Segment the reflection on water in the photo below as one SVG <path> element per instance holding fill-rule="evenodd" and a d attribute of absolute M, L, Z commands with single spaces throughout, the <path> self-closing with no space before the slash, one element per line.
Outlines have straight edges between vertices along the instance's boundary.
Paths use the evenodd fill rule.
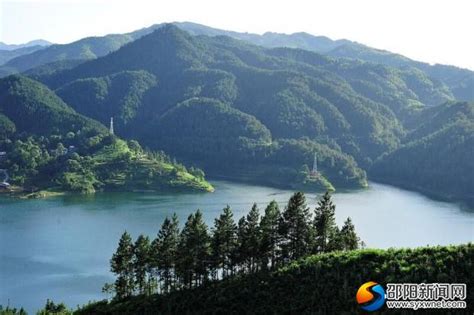
<path fill-rule="evenodd" d="M 109 260 L 123 231 L 127 230 L 135 237 L 142 232 L 154 238 L 164 217 L 176 211 L 182 224 L 191 211 L 201 209 L 208 224 L 212 225 L 214 219 L 225 205 L 229 204 L 233 209 L 236 220 L 250 209 L 254 201 L 261 209 L 272 200 L 276 200 L 283 207 L 292 192 L 279 189 L 217 181 L 215 193 L 165 194 L 161 195 L 146 193 L 107 193 L 90 196 L 73 195 L 42 200 L 17 200 L 0 198 L 0 304 L 6 305 L 23 306 L 31 313 L 43 306 L 47 298 L 65 302 L 71 307 L 96 299 L 104 298 L 100 291 L 103 283 L 114 280 L 109 272 Z M 464 211 L 456 204 L 433 201 L 419 194 L 384 185 L 372 184 L 370 189 L 352 192 L 339 192 L 335 194 L 337 223 L 341 224 L 347 216 L 351 216 L 361 237 L 369 247 L 381 248 L 463 243 L 474 240 L 474 212 Z M 309 205 L 313 208 L 316 204 L 316 195 L 307 195 Z"/>

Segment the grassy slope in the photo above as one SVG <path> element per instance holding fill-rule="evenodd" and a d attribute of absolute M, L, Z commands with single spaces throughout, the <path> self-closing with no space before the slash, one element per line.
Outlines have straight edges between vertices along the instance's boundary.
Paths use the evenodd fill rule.
<path fill-rule="evenodd" d="M 210 284 L 201 288 L 173 293 L 165 296 L 137 297 L 123 301 L 117 301 L 109 304 L 102 302 L 86 306 L 77 314 L 138 314 L 232 313 L 241 314 L 250 312 L 266 314 L 277 313 L 312 313 L 333 314 L 358 313 L 355 295 L 360 285 L 368 281 L 375 281 L 384 285 L 389 282 L 402 283 L 466 283 L 468 288 L 472 288 L 474 281 L 472 274 L 474 258 L 474 245 L 468 244 L 456 246 L 428 247 L 413 249 L 400 249 L 378 250 L 370 249 L 311 256 L 270 274 L 263 273 Z M 468 289 L 466 301 L 471 313 L 474 305 L 474 291 Z"/>
<path fill-rule="evenodd" d="M 183 170 L 179 170 L 172 164 L 154 159 L 144 153 L 136 153 L 131 150 L 125 141 L 117 139 L 114 143 L 103 148 L 91 157 L 93 158 L 96 170 L 104 176 L 105 190 L 149 190 L 154 191 L 161 190 L 190 190 L 213 191 L 213 187 L 207 181 L 198 178 Z M 123 157 L 127 155 L 131 156 L 129 160 Z"/>

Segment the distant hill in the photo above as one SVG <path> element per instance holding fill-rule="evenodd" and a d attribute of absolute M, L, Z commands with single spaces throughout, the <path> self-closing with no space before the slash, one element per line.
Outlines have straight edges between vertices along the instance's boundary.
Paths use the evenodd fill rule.
<path fill-rule="evenodd" d="M 361 60 L 400 68 L 416 68 L 425 72 L 429 76 L 444 83 L 449 87 L 456 98 L 460 100 L 474 100 L 474 71 L 472 71 L 453 66 L 441 65 L 438 64 L 434 65 L 413 60 L 398 54 L 370 47 L 359 43 L 344 39 L 340 40 L 332 40 L 324 36 L 316 36 L 306 33 L 281 34 L 268 32 L 262 35 L 247 33 L 241 33 L 221 30 L 194 23 L 186 22 L 178 22 L 174 24 L 194 35 L 222 36 L 223 35 L 250 42 L 257 45 L 272 48 L 279 47 L 298 48 L 315 52 L 334 57 L 341 57 Z"/>
<path fill-rule="evenodd" d="M 22 44 L 8 44 L 1 42 L 0 43 L 0 50 L 16 50 L 22 48 L 37 46 L 48 47 L 46 46 L 52 45 L 52 43 L 48 41 L 40 39 L 38 40 L 33 40 L 29 42 Z"/>
<path fill-rule="evenodd" d="M 51 44 L 46 49 L 16 58 L 7 63 L 4 67 L 0 67 L 0 77 L 10 74 L 27 71 L 37 67 L 49 64 L 54 64 L 71 60 L 88 60 L 98 58 L 116 50 L 125 44 L 137 39 L 151 32 L 159 26 L 153 26 L 148 28 L 125 34 L 113 34 L 97 37 L 88 37 L 66 44 Z"/>
<path fill-rule="evenodd" d="M 23 55 L 29 54 L 33 52 L 44 48 L 43 46 L 37 45 L 35 46 L 30 46 L 16 49 L 12 50 L 0 50 L 0 65 L 4 64 L 10 60 Z"/>
<path fill-rule="evenodd" d="M 323 53 L 328 52 L 337 47 L 351 42 L 347 40 L 338 40 L 334 41 L 324 36 L 316 36 L 302 32 L 290 34 L 284 34 L 271 32 L 267 32 L 262 35 L 250 33 L 243 33 L 218 29 L 195 23 L 189 22 L 175 22 L 173 24 L 193 35 L 222 36 L 227 36 L 241 40 L 247 41 L 256 45 L 272 48 L 280 47 L 297 48 Z M 160 24 L 152 26 L 152 28 L 157 28 Z"/>
<path fill-rule="evenodd" d="M 283 34 L 268 32 L 262 35 L 221 30 L 203 25 L 189 22 L 175 22 L 173 24 L 193 35 L 222 36 L 227 36 L 265 47 L 271 48 L 282 47 L 303 49 L 334 57 L 355 59 L 399 68 L 405 71 L 414 71 L 414 68 L 422 71 L 424 75 L 441 84 L 446 85 L 452 95 L 458 100 L 474 100 L 474 71 L 446 65 L 436 65 L 415 61 L 403 56 L 386 51 L 372 48 L 346 39 L 334 40 L 324 36 L 316 36 L 306 33 Z M 21 72 L 42 65 L 62 60 L 77 59 L 88 60 L 102 56 L 116 50 L 123 45 L 150 33 L 167 24 L 158 24 L 126 34 L 114 34 L 101 37 L 89 37 L 66 45 L 54 45 L 42 51 L 13 59 L 3 67 L 0 67 L 0 77 L 17 72 Z"/>
<path fill-rule="evenodd" d="M 423 71 L 429 76 L 447 85 L 457 99 L 470 101 L 474 100 L 474 71 L 453 66 L 443 65 L 438 64 L 434 65 L 412 60 L 401 55 L 382 50 L 376 49 L 360 44 L 351 42 L 337 47 L 327 53 L 328 55 L 336 57 L 342 57 L 362 60 L 391 66 L 401 68 L 416 68 Z"/>
<path fill-rule="evenodd" d="M 24 55 L 13 59 L 6 63 L 5 67 L 12 68 L 19 72 L 22 72 L 33 68 L 39 66 L 53 62 L 65 60 L 84 60 L 93 59 L 107 54 L 115 50 L 132 40 L 132 37 L 125 35 L 108 35 L 103 37 L 93 37 L 85 38 L 70 44 L 55 44 L 50 46 L 45 49 L 39 50 L 27 55 Z"/>

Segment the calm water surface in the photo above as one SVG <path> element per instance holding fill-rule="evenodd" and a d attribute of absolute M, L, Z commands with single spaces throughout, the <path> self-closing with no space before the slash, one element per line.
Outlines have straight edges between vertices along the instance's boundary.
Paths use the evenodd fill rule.
<path fill-rule="evenodd" d="M 59 197 L 42 200 L 15 200 L 8 198 L 0 198 L 0 304 L 25 307 L 32 314 L 45 303 L 47 298 L 65 302 L 70 307 L 104 298 L 100 291 L 103 284 L 114 280 L 109 271 L 109 259 L 116 248 L 119 237 L 127 229 L 135 239 L 140 232 L 154 238 L 164 217 L 176 211 L 182 223 L 190 213 L 198 208 L 202 210 L 209 226 L 227 203 L 232 207 L 236 220 L 250 209 L 253 202 L 257 202 L 261 209 L 271 200 L 276 200 L 283 206 L 293 192 L 286 190 L 219 181 L 215 181 L 216 192 L 212 193 L 194 194 L 174 194 L 164 195 L 129 193 L 105 193 L 90 197 L 80 196 Z M 454 204 L 434 201 L 415 193 L 388 186 L 372 183 L 368 190 L 335 193 L 337 223 L 341 224 L 348 215 L 352 217 L 358 233 L 368 246 L 381 248 L 463 243 L 474 240 L 474 211 L 469 211 Z M 308 203 L 314 208 L 316 200 L 314 195 L 308 195 Z"/>

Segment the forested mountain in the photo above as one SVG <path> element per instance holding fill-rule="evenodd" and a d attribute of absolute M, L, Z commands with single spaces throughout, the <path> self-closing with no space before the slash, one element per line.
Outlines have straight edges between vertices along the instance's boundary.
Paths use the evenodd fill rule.
<path fill-rule="evenodd" d="M 78 114 L 45 86 L 28 78 L 20 76 L 13 76 L 0 80 L 0 108 L 3 115 L 9 118 L 15 126 L 16 132 L 23 132 L 48 136 L 56 132 L 64 134 L 75 129 L 79 130 L 84 129 L 90 129 L 97 133 L 106 132 L 106 129 L 99 123 L 91 119 Z"/>
<path fill-rule="evenodd" d="M 0 68 L 0 77 L 20 72 L 24 72 L 31 69 L 45 65 L 61 65 L 57 62 L 82 61 L 98 58 L 118 49 L 125 44 L 151 32 L 162 25 L 158 25 L 125 34 L 113 34 L 97 37 L 88 37 L 66 44 L 52 44 L 40 51 L 37 51 L 14 58 L 10 61 Z"/>
<path fill-rule="evenodd" d="M 82 108 L 76 95 L 86 96 L 85 91 L 73 93 L 71 89 L 88 81 L 89 94 L 97 95 L 97 80 L 125 71 L 146 71 L 157 78 L 158 84 L 146 92 L 127 128 L 120 131 L 126 138 L 132 134 L 151 147 L 162 148 L 186 160 L 195 154 L 192 146 L 183 145 L 185 141 L 193 141 L 202 151 L 203 166 L 218 168 L 211 158 L 227 161 L 222 167 L 241 169 L 254 164 L 263 166 L 258 170 L 264 170 L 266 166 L 277 164 L 279 169 L 290 168 L 295 176 L 304 164 L 311 164 L 313 152 L 319 151 L 321 170 L 332 174 L 330 179 L 342 184 L 364 183 L 365 177 L 350 158 L 342 152 L 340 145 L 354 152 L 362 150 L 374 158 L 391 147 L 396 147 L 403 130 L 389 107 L 366 98 L 352 89 L 349 83 L 335 73 L 330 72 L 333 61 L 315 54 L 315 58 L 322 57 L 326 65 L 320 66 L 301 62 L 294 58 L 272 55 L 278 53 L 227 38 L 193 37 L 170 25 L 144 37 L 107 56 L 80 65 L 73 69 L 43 79 L 77 110 Z M 200 136 L 198 130 L 215 126 L 222 118 L 216 114 L 226 108 L 228 117 L 250 115 L 257 119 L 256 126 L 265 126 L 271 133 L 274 141 L 253 139 L 248 137 L 242 132 L 234 137 L 222 137 L 223 144 L 213 145 Z M 171 123 L 179 123 L 180 129 L 187 124 L 192 124 L 187 140 L 183 136 L 167 142 L 164 132 L 168 132 L 167 119 Z M 185 106 L 196 113 L 204 110 L 206 119 L 187 121 L 184 109 L 180 115 L 173 114 L 180 103 L 193 98 L 201 98 Z M 229 119 L 226 128 L 240 130 L 238 120 Z M 222 103 L 218 112 L 208 110 L 216 107 L 216 101 Z M 213 131 L 217 139 L 223 133 L 214 127 Z M 232 154 L 234 149 L 241 154 Z M 322 140 L 315 142 L 316 137 Z"/>
<path fill-rule="evenodd" d="M 300 49 L 281 48 L 267 49 L 223 36 L 192 36 L 171 24 L 148 34 L 108 55 L 62 71 L 41 73 L 35 76 L 53 89 L 69 104 L 79 112 L 105 123 L 112 116 L 116 117 L 118 134 L 126 138 L 135 138 L 148 147 L 167 151 L 184 161 L 195 162 L 210 174 L 282 186 L 309 183 L 308 168 L 317 153 L 320 174 L 336 187 L 356 187 L 366 185 L 365 173 L 382 154 L 396 151 L 405 141 L 406 134 L 412 131 L 412 124 L 418 125 L 426 108 L 455 99 L 450 89 L 444 84 L 427 76 L 423 71 L 415 68 L 398 68 L 348 59 L 336 59 Z"/>
<path fill-rule="evenodd" d="M 436 64 L 437 65 L 431 65 L 427 63 L 416 61 L 401 55 L 387 51 L 373 48 L 359 43 L 344 39 L 340 40 L 332 40 L 324 36 L 316 36 L 305 33 L 300 33 L 286 34 L 267 32 L 262 35 L 247 33 L 242 33 L 222 30 L 213 28 L 203 25 L 187 22 L 176 22 L 175 25 L 195 35 L 199 35 L 218 36 L 223 35 L 246 41 L 261 46 L 271 48 L 281 47 L 296 48 L 312 51 L 334 57 L 356 59 L 412 71 L 415 69 L 422 71 L 426 75 L 446 85 L 450 89 L 452 94 L 459 100 L 474 100 L 474 71 L 452 66 Z"/>
<path fill-rule="evenodd" d="M 351 43 L 351 41 L 343 39 L 341 40 L 331 40 L 330 38 L 323 36 L 316 36 L 303 32 L 288 34 L 277 33 L 271 32 L 267 32 L 261 35 L 249 33 L 243 33 L 218 29 L 195 23 L 189 22 L 175 22 L 173 24 L 193 35 L 222 36 L 226 36 L 245 41 L 261 46 L 272 48 L 280 47 L 297 48 L 321 53 L 325 53 L 347 43 Z M 154 25 L 153 27 L 157 27 L 159 25 Z"/>
<path fill-rule="evenodd" d="M 90 38 L 67 45 L 55 45 L 37 52 L 69 52 L 77 58 L 80 46 L 94 52 L 83 58 L 55 61 L 56 57 L 38 62 L 44 65 L 28 70 L 28 75 L 46 84 L 78 112 L 106 124 L 114 116 L 117 134 L 128 139 L 138 139 L 141 144 L 154 150 L 165 150 L 185 162 L 198 165 L 214 176 L 251 181 L 286 187 L 358 187 L 367 185 L 365 169 L 381 180 L 402 185 L 408 178 L 399 178 L 403 173 L 408 174 L 409 169 L 393 177 L 381 171 L 396 155 L 413 146 L 412 142 L 435 136 L 421 133 L 421 125 L 431 126 L 431 121 L 425 118 L 445 102 L 452 104 L 466 84 L 461 84 L 458 90 L 453 88 L 458 82 L 460 70 L 467 81 L 471 72 L 444 66 L 433 72 L 445 79 L 439 80 L 421 68 L 421 64 L 406 66 L 410 59 L 374 50 L 379 56 L 370 63 L 359 59 L 330 57 L 337 49 L 342 57 L 343 46 L 354 45 L 363 57 L 365 46 L 346 41 L 334 41 L 305 34 L 280 36 L 276 34 L 256 35 L 222 31 L 191 23 L 175 23 L 179 26 L 157 25 L 124 35 L 112 35 L 101 38 Z M 470 193 L 464 190 L 443 195 L 440 185 L 428 189 L 422 179 L 417 179 L 411 187 L 441 196 L 464 199 Z M 460 151 L 456 159 L 445 159 L 443 171 L 459 165 L 464 158 Z M 228 36 L 256 42 L 260 45 L 302 47 L 309 50 L 289 48 L 263 48 Z M 319 177 L 309 176 L 315 153 L 318 159 Z M 451 181 L 456 181 L 455 175 L 440 172 Z M 434 151 L 447 138 L 432 143 Z M 470 129 L 465 128 L 457 131 L 470 136 Z M 322 55 L 308 50 L 322 51 L 328 55 Z M 397 173 L 394 161 L 390 167 Z M 190 34 L 178 28 L 190 29 Z"/>
<path fill-rule="evenodd" d="M 41 50 L 36 51 L 30 54 L 18 57 L 11 60 L 4 65 L 4 68 L 14 71 L 22 72 L 38 66 L 61 60 L 84 60 L 93 59 L 107 54 L 117 49 L 129 41 L 133 40 L 132 36 L 118 34 L 116 35 L 109 35 L 102 37 L 93 37 L 85 38 L 70 44 L 55 44 Z"/>
<path fill-rule="evenodd" d="M 474 100 L 474 72 L 469 70 L 452 66 L 436 65 L 415 61 L 401 55 L 382 50 L 376 49 L 348 40 L 332 40 L 323 36 L 316 36 L 305 33 L 284 34 L 268 32 L 262 35 L 221 30 L 190 22 L 175 22 L 173 24 L 193 35 L 222 36 L 227 36 L 269 48 L 283 47 L 303 49 L 334 57 L 340 57 L 360 60 L 389 66 L 412 72 L 417 70 L 427 77 L 437 85 L 445 85 L 451 95 L 460 100 Z M 6 65 L 0 68 L 0 76 L 30 69 L 34 67 L 62 60 L 71 60 L 76 59 L 87 60 L 102 56 L 117 49 L 126 43 L 130 42 L 150 33 L 167 24 L 157 24 L 126 34 L 113 34 L 101 37 L 89 37 L 66 45 L 54 45 L 42 51 L 16 58 Z"/>
<path fill-rule="evenodd" d="M 378 180 L 393 183 L 412 189 L 417 189 L 434 196 L 438 195 L 455 200 L 463 196 L 470 204 L 474 206 L 474 158 L 474 103 L 460 102 L 456 103 L 450 103 L 426 109 L 419 114 L 418 126 L 409 133 L 403 145 L 392 153 L 383 154 L 371 169 L 371 176 Z"/>
<path fill-rule="evenodd" d="M 204 180 L 204 174 L 201 170 L 192 168 L 188 171 L 183 165 L 173 162 L 165 153 L 144 151 L 136 141 L 126 142 L 110 134 L 103 125 L 76 112 L 44 85 L 22 76 L 11 76 L 0 80 L 0 151 L 4 152 L 0 160 L 0 167 L 9 173 L 9 182 L 16 187 L 32 192 L 45 189 L 52 189 L 56 191 L 76 191 L 88 194 L 100 189 L 113 190 L 213 190 L 211 186 Z"/>
<path fill-rule="evenodd" d="M 123 130 L 129 121 L 133 120 L 136 115 L 144 94 L 148 90 L 157 84 L 156 77 L 145 71 L 124 71 L 106 77 L 80 79 L 67 84 L 56 91 L 59 96 L 68 102 L 73 103 L 77 105 L 76 110 L 87 116 L 92 117 L 102 122 L 107 123 L 111 117 L 115 117 L 115 124 L 118 130 Z"/>
<path fill-rule="evenodd" d="M 42 49 L 45 47 L 38 45 L 34 46 L 30 46 L 13 50 L 0 50 L 0 65 L 4 64 L 10 60 L 23 55 L 29 54 L 40 49 Z"/>

